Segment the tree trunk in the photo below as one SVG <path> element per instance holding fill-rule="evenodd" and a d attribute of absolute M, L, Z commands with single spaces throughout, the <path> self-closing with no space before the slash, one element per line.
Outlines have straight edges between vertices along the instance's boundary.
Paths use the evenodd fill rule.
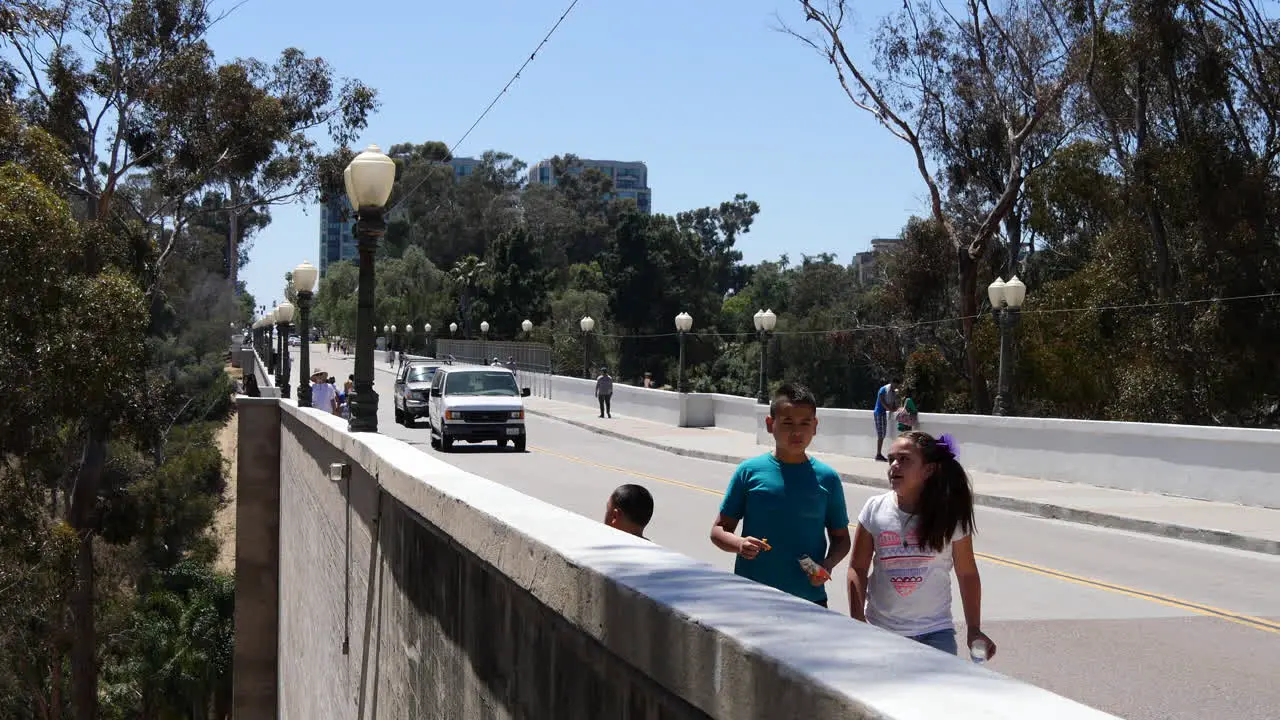
<path fill-rule="evenodd" d="M 240 201 L 238 181 L 232 180 L 230 184 L 230 197 L 232 208 L 229 213 L 228 252 L 228 274 L 233 299 L 237 294 L 238 278 L 238 250 L 240 235 L 240 211 L 238 207 Z"/>
<path fill-rule="evenodd" d="M 62 712 L 62 695 L 64 650 L 60 642 L 55 645 L 52 654 L 50 672 L 50 683 L 51 687 L 49 709 L 45 716 L 50 720 L 60 720 Z M 59 630 L 59 635 L 63 632 Z"/>
<path fill-rule="evenodd" d="M 959 287 L 963 335 L 966 359 L 966 369 L 970 384 L 971 399 L 974 412 L 978 414 L 990 414 L 990 400 L 984 376 L 981 371 L 980 359 L 972 337 L 978 311 L 977 294 L 977 280 L 978 262 L 970 256 L 967 246 L 961 245 L 957 251 L 959 270 Z"/>
<path fill-rule="evenodd" d="M 1134 110 L 1135 144 L 1134 169 L 1145 216 L 1151 233 L 1155 260 L 1158 298 L 1162 301 L 1168 301 L 1172 294 L 1173 281 L 1167 231 L 1159 205 L 1152 175 L 1149 141 L 1148 107 L 1148 93 L 1147 82 L 1149 78 L 1145 62 L 1139 60 L 1136 69 L 1136 100 Z"/>
<path fill-rule="evenodd" d="M 1022 248 L 1022 218 L 1015 208 L 1004 219 L 1004 224 L 1008 241 L 1006 268 L 1005 273 L 1010 276 L 1018 273 L 1019 255 Z"/>
<path fill-rule="evenodd" d="M 94 592 L 94 559 L 93 546 L 98 492 L 105 460 L 108 431 L 106 422 L 94 421 L 90 427 L 79 471 L 76 478 L 69 519 L 80 540 L 76 561 L 76 578 L 71 592 L 72 626 L 71 659 L 72 701 L 76 720 L 97 720 L 97 683 L 98 679 Z"/>

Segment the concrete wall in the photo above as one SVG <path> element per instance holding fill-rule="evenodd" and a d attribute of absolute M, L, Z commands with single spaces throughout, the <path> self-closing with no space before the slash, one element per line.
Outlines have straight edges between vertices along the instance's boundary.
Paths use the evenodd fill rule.
<path fill-rule="evenodd" d="M 236 606 L 278 613 L 279 718 L 370 718 L 730 718 L 742 720 L 796 717 L 898 720 L 1053 718 L 1104 718 L 1109 716 L 690 559 L 467 473 L 386 436 L 348 433 L 340 419 L 278 400 L 279 409 L 279 596 L 273 598 L 261 583 L 242 588 Z M 330 482 L 327 468 L 336 461 L 352 467 L 349 481 Z M 237 662 L 254 659 L 240 647 L 251 640 L 257 653 L 269 644 L 237 634 Z M 237 705 L 237 720 L 276 716 Z M 241 403 L 241 412 L 264 410 L 258 403 Z"/>
<path fill-rule="evenodd" d="M 615 381 L 612 403 L 613 409 L 620 414 L 675 426 L 682 426 L 682 420 L 712 423 L 710 409 L 702 408 L 686 409 L 683 414 L 679 394 L 671 391 L 631 386 Z M 550 399 L 589 405 L 596 405 L 594 380 L 552 375 L 550 379 L 549 394 Z"/>
<path fill-rule="evenodd" d="M 714 426 L 740 432 L 755 433 L 765 427 L 763 419 L 767 414 L 767 406 L 759 404 L 755 399 L 722 394 L 712 394 L 708 396 L 713 400 L 714 412 Z"/>
<path fill-rule="evenodd" d="M 231 350 L 233 358 L 239 357 L 239 366 L 244 373 L 253 372 L 257 380 L 261 398 L 276 398 L 280 397 L 280 390 L 274 386 L 274 375 L 270 373 L 253 346 L 233 346 Z"/>
<path fill-rule="evenodd" d="M 1280 431 L 1270 430 L 1120 422 L 922 413 L 922 429 L 934 434 L 952 433 L 961 445 L 964 465 L 974 471 L 1172 495 L 1280 509 Z M 615 384 L 613 407 L 620 414 L 667 424 L 698 427 L 711 425 L 755 434 L 760 445 L 773 445 L 764 427 L 765 408 L 752 399 L 718 394 L 688 394 L 683 404 L 678 393 Z M 875 456 L 874 422 L 870 410 L 823 408 L 820 412 L 820 430 L 813 447 L 818 451 L 865 457 Z M 595 404 L 592 381 L 550 375 L 546 393 L 534 392 L 555 400 L 591 405 Z M 709 413 L 704 398 L 712 399 Z"/>
<path fill-rule="evenodd" d="M 1036 418 L 1012 418 L 921 413 L 921 429 L 936 435 L 950 432 L 960 444 L 962 462 L 970 470 L 1013 476 L 1053 480 L 1267 507 L 1280 507 L 1280 431 L 1251 429 Z M 859 456 L 874 456 L 875 446 L 874 422 L 870 411 L 823 408 L 819 414 L 820 429 L 814 444 L 815 450 Z M 756 441 L 770 441 L 761 428 Z"/>

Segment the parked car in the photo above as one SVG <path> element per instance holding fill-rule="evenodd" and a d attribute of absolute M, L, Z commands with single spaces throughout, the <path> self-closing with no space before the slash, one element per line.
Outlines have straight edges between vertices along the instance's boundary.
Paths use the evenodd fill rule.
<path fill-rule="evenodd" d="M 494 441 L 502 448 L 511 443 L 517 451 L 525 451 L 527 443 L 523 398 L 530 395 L 530 388 L 519 389 L 515 374 L 507 368 L 486 366 L 445 364 L 438 367 L 432 379 L 429 404 L 429 418 L 432 445 L 445 450 L 451 449 L 455 441 L 477 442 Z"/>
<path fill-rule="evenodd" d="M 396 422 L 412 428 L 417 418 L 428 416 L 428 404 L 431 384 L 437 369 L 442 363 L 431 358 L 431 360 L 416 360 L 404 363 L 398 370 L 394 384 L 393 401 Z"/>

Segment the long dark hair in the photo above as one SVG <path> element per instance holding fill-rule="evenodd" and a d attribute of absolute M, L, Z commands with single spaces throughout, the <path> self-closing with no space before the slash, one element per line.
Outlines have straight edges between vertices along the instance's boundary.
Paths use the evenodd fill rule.
<path fill-rule="evenodd" d="M 972 489 L 966 472 L 957 459 L 949 442 L 941 443 L 930 434 L 920 431 L 908 431 L 899 436 L 911 440 L 921 451 L 924 462 L 934 464 L 935 468 L 926 480 L 921 494 L 917 513 L 919 517 L 918 534 L 920 546 L 940 553 L 958 529 L 965 534 L 972 534 L 976 527 L 974 519 Z"/>

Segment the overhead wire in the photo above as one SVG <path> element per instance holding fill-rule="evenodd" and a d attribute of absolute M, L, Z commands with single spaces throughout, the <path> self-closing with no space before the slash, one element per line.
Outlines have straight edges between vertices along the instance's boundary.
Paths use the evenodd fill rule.
<path fill-rule="evenodd" d="M 455 151 L 484 119 L 520 77 L 522 73 L 547 43 L 580 0 L 573 0 L 562 13 L 551 28 L 499 92 L 494 97 L 467 130 L 449 149 L 450 158 Z M 402 194 L 400 199 L 390 210 L 395 210 L 425 183 L 428 178 L 424 177 L 406 193 Z"/>
<path fill-rule="evenodd" d="M 1074 313 L 1134 309 L 1150 309 L 1174 306 L 1187 306 L 1199 304 L 1280 298 L 1280 292 L 1202 299 L 1118 305 L 1022 310 L 1023 315 Z M 572 0 L 545 35 L 508 81 L 462 135 L 449 149 L 450 156 L 470 135 L 506 94 L 555 33 L 576 6 L 580 0 Z M 820 330 L 770 331 L 770 335 L 783 336 L 825 335 L 833 333 L 846 333 L 891 330 L 899 331 L 934 325 L 953 323 L 980 318 L 983 312 L 975 315 L 963 316 L 905 324 L 871 325 L 860 325 L 855 327 Z M 593 333 L 599 337 L 618 339 L 632 339 L 678 337 L 680 332 L 668 332 L 648 334 L 627 334 Z M 722 333 L 689 332 L 685 334 L 697 337 L 753 337 L 757 332 Z M 426 177 L 402 195 L 392 210 L 396 209 L 426 182 Z"/>

